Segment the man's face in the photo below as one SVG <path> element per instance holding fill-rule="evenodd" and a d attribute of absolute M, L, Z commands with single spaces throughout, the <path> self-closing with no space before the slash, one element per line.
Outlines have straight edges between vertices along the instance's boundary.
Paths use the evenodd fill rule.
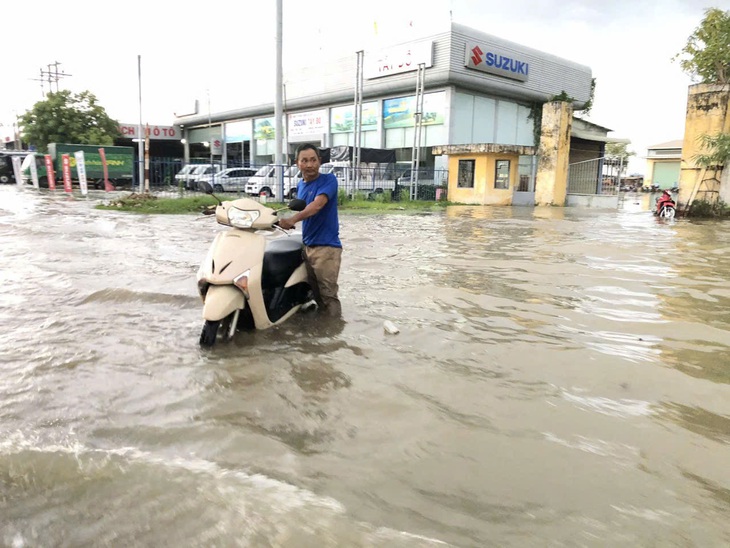
<path fill-rule="evenodd" d="M 311 181 L 317 178 L 319 174 L 320 160 L 318 154 L 314 150 L 306 149 L 299 153 L 297 160 L 297 167 L 301 170 L 303 179 L 307 182 Z"/>

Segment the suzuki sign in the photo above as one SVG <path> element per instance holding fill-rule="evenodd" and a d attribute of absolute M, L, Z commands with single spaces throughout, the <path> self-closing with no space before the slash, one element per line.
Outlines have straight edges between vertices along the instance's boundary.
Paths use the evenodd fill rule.
<path fill-rule="evenodd" d="M 525 61 L 505 52 L 491 46 L 481 45 L 473 43 L 467 43 L 466 47 L 465 66 L 469 68 L 496 75 L 524 82 L 527 81 L 529 74 L 529 64 Z"/>

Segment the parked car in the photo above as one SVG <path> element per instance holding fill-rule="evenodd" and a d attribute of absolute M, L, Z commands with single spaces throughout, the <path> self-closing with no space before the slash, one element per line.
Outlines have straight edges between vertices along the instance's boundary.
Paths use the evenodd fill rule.
<path fill-rule="evenodd" d="M 245 187 L 245 191 L 250 195 L 255 196 L 264 195 L 268 197 L 276 197 L 280 186 L 280 182 L 276 180 L 276 164 L 269 164 L 260 168 L 254 175 L 250 177 Z M 296 191 L 301 175 L 296 165 L 288 167 L 283 173 L 284 187 L 284 196 L 289 199 L 296 197 Z"/>
<path fill-rule="evenodd" d="M 181 169 L 175 176 L 175 184 L 178 186 L 182 185 L 186 190 L 197 190 L 197 186 L 196 182 L 201 176 L 220 172 L 221 170 L 221 165 L 201 164 L 188 164 Z"/>
<path fill-rule="evenodd" d="M 15 156 L 19 157 L 23 160 L 29 153 L 26 151 L 16 151 L 2 150 L 0 153 L 0 183 L 10 183 L 15 184 L 16 182 L 12 161 L 12 157 Z"/>
<path fill-rule="evenodd" d="M 254 168 L 238 167 L 221 170 L 218 174 L 206 174 L 201 176 L 196 179 L 196 185 L 203 181 L 208 182 L 213 188 L 215 192 L 244 192 L 246 184 L 251 176 L 255 175 L 258 170 Z"/>

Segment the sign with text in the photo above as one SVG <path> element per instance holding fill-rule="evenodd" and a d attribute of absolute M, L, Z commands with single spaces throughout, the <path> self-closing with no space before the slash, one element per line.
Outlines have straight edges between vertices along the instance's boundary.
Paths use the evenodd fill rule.
<path fill-rule="evenodd" d="M 178 140 L 182 138 L 182 136 L 179 130 L 173 126 L 168 126 L 148 125 L 149 136 L 153 140 Z M 139 127 L 135 124 L 120 124 L 119 127 L 122 137 L 133 139 L 138 139 Z M 146 132 L 143 127 L 142 133 Z M 142 138 L 146 137 L 142 134 Z"/>
<path fill-rule="evenodd" d="M 65 192 L 70 193 L 72 192 L 72 180 L 71 175 L 70 156 L 67 154 L 62 154 L 62 170 L 64 190 Z"/>
<path fill-rule="evenodd" d="M 255 119 L 254 124 L 254 138 L 257 140 L 275 140 L 275 117 L 269 117 L 267 118 L 263 118 Z"/>
<path fill-rule="evenodd" d="M 401 127 L 413 127 L 415 123 L 414 115 L 416 107 L 416 100 L 415 96 L 410 96 L 398 98 L 383 100 L 383 127 L 387 129 Z M 423 95 L 422 125 L 438 125 L 444 123 L 445 109 L 445 92 L 436 92 Z"/>
<path fill-rule="evenodd" d="M 354 131 L 354 105 L 349 105 L 331 108 L 330 132 L 334 133 L 345 133 Z M 378 106 L 377 102 L 362 103 L 362 118 L 361 127 L 362 131 L 372 131 L 377 130 L 378 114 Z"/>
<path fill-rule="evenodd" d="M 26 158 L 29 158 L 31 178 L 32 183 L 35 188 L 39 190 L 39 184 L 37 168 L 35 154 L 31 154 Z"/>
<path fill-rule="evenodd" d="M 365 53 L 363 64 L 363 74 L 366 79 L 372 79 L 417 70 L 420 63 L 424 64 L 427 69 L 433 65 L 433 42 L 422 42 L 380 50 Z"/>
<path fill-rule="evenodd" d="M 74 155 L 76 162 L 76 166 L 79 182 L 79 184 L 82 195 L 88 195 L 88 189 L 86 169 L 84 153 L 83 151 L 76 151 Z"/>
<path fill-rule="evenodd" d="M 324 108 L 320 110 L 298 113 L 293 113 L 288 115 L 288 135 L 292 136 L 313 135 L 320 135 L 327 132 L 327 112 Z"/>
<path fill-rule="evenodd" d="M 17 185 L 19 186 L 23 185 L 21 168 L 22 161 L 19 156 L 13 156 L 11 159 L 15 180 Z"/>
<path fill-rule="evenodd" d="M 521 59 L 513 53 L 499 50 L 491 46 L 469 42 L 466 44 L 465 65 L 468 68 L 524 82 L 527 81 L 529 73 L 529 63 Z"/>
<path fill-rule="evenodd" d="M 109 180 L 108 175 L 108 165 L 104 148 L 99 148 L 98 150 L 102 164 L 105 189 L 106 193 L 107 192 L 115 190 L 115 188 Z"/>
<path fill-rule="evenodd" d="M 44 159 L 47 176 L 48 186 L 49 190 L 55 190 L 56 186 L 55 175 L 52 158 L 49 154 L 44 155 Z"/>

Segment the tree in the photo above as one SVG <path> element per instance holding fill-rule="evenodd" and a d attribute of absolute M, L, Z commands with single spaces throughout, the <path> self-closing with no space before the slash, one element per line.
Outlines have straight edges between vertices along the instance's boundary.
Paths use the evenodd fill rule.
<path fill-rule="evenodd" d="M 697 164 L 705 167 L 716 166 L 722 166 L 726 164 L 730 158 L 730 133 L 719 133 L 714 135 L 703 134 L 700 138 L 700 142 L 707 153 L 697 155 L 693 158 Z"/>
<path fill-rule="evenodd" d="M 705 9 L 705 17 L 689 38 L 681 53 L 674 56 L 673 60 L 680 59 L 680 66 L 694 81 L 698 80 L 702 83 L 720 84 L 724 85 L 730 82 L 730 11 L 723 11 L 717 8 Z"/>
<path fill-rule="evenodd" d="M 20 118 L 23 141 L 36 146 L 41 153 L 47 151 L 47 145 L 52 142 L 65 143 L 111 145 L 116 137 L 120 135 L 118 122 L 110 118 L 103 107 L 98 104 L 95 96 L 87 90 L 75 95 L 67 90 L 48 93 L 45 100 L 37 102 L 31 110 L 25 112 Z"/>
<path fill-rule="evenodd" d="M 628 165 L 628 159 L 636 154 L 632 151 L 627 151 L 627 143 L 607 143 L 605 149 L 605 158 L 604 165 L 617 166 L 622 166 L 622 172 L 626 172 Z"/>

